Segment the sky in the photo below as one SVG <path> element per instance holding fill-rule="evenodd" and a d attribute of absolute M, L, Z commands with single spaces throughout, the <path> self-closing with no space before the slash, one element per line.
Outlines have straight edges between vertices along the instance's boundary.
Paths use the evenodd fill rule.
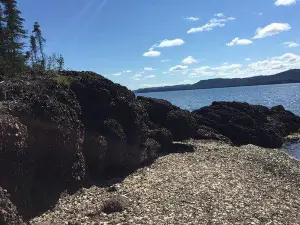
<path fill-rule="evenodd" d="M 19 6 L 26 21 L 25 26 L 28 30 L 32 30 L 32 25 L 36 20 L 40 23 L 43 34 L 47 40 L 46 47 L 46 53 L 62 53 L 65 59 L 67 69 L 83 71 L 93 71 L 106 77 L 131 89 L 159 86 L 194 83 L 204 79 L 221 78 L 246 77 L 258 75 L 270 75 L 293 68 L 300 68 L 300 1 L 295 0 L 139 0 L 34 0 L 19 0 Z"/>

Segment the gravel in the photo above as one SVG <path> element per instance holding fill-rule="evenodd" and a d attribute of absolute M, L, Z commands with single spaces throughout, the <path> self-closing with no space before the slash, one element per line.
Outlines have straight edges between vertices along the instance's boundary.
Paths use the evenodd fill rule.
<path fill-rule="evenodd" d="M 234 147 L 221 142 L 211 141 L 197 141 L 191 140 L 187 142 L 195 146 L 196 152 L 178 153 L 162 156 L 151 165 L 141 169 L 121 180 L 116 179 L 116 183 L 110 187 L 101 187 L 93 186 L 87 189 L 83 188 L 73 195 L 63 194 L 53 210 L 49 211 L 38 217 L 31 220 L 29 224 L 99 224 L 126 224 L 130 225 L 139 224 L 211 224 L 269 224 L 300 224 L 300 163 L 283 152 L 276 149 L 266 149 L 250 145 L 239 147 Z M 103 208 L 108 201 L 118 206 L 116 212 L 107 214 L 103 212 Z"/>

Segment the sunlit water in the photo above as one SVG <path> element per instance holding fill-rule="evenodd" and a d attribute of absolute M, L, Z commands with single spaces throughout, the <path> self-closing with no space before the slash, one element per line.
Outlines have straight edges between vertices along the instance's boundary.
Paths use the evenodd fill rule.
<path fill-rule="evenodd" d="M 283 105 L 288 110 L 300 116 L 300 84 L 281 84 L 279 85 L 266 85 L 260 86 L 238 87 L 229 88 L 207 89 L 169 92 L 162 92 L 139 94 L 148 97 L 159 98 L 167 100 L 176 105 L 184 109 L 192 111 L 211 104 L 214 101 L 232 101 L 247 102 L 251 104 L 258 104 L 270 107 L 277 105 Z M 300 159 L 300 141 L 289 146 L 288 151 L 291 155 L 299 159 Z"/>

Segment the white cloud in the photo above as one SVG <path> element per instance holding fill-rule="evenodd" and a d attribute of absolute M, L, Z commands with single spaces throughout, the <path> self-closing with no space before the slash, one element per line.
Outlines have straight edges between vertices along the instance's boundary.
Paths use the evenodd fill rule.
<path fill-rule="evenodd" d="M 266 26 L 267 27 L 261 28 L 259 27 L 256 31 L 256 35 L 252 38 L 254 39 L 258 39 L 267 37 L 279 34 L 279 33 L 290 30 L 291 28 L 291 26 L 287 23 L 272 23 Z"/>
<path fill-rule="evenodd" d="M 258 13 L 259 16 L 263 16 L 263 13 L 259 12 L 261 13 Z"/>
<path fill-rule="evenodd" d="M 166 59 L 168 60 L 161 60 L 162 63 L 169 62 L 171 60 Z"/>
<path fill-rule="evenodd" d="M 215 15 L 215 16 L 220 18 L 224 17 L 224 14 L 222 13 L 218 13 L 216 14 Z"/>
<path fill-rule="evenodd" d="M 158 83 L 156 84 L 142 84 L 140 87 L 146 88 L 155 87 L 170 86 L 174 85 L 175 84 L 167 83 Z"/>
<path fill-rule="evenodd" d="M 178 65 L 176 66 L 172 67 L 168 70 L 171 72 L 176 71 L 182 71 L 188 68 L 188 66 Z"/>
<path fill-rule="evenodd" d="M 282 6 L 280 5 L 285 6 L 292 5 L 296 4 L 296 0 L 276 0 L 275 5 L 278 6 Z"/>
<path fill-rule="evenodd" d="M 228 46 L 243 45 L 248 45 L 253 43 L 251 40 L 247 39 L 240 39 L 237 37 L 235 38 L 231 41 L 232 42 L 225 44 Z"/>
<path fill-rule="evenodd" d="M 300 46 L 298 43 L 294 42 L 284 42 L 283 44 L 290 48 L 296 47 Z"/>
<path fill-rule="evenodd" d="M 189 65 L 190 64 L 197 63 L 198 61 L 194 58 L 191 56 L 186 57 L 184 60 L 183 58 L 183 62 L 182 60 L 183 64 Z"/>
<path fill-rule="evenodd" d="M 189 76 L 190 77 L 198 78 L 201 77 L 202 79 L 219 78 L 248 77 L 252 76 L 265 75 L 270 75 L 285 71 L 291 69 L 300 69 L 300 55 L 297 55 L 290 53 L 283 54 L 285 55 L 270 58 L 260 61 L 254 62 L 246 66 L 242 66 L 241 64 L 224 65 L 216 67 L 205 66 L 193 69 Z"/>
<path fill-rule="evenodd" d="M 133 80 L 138 81 L 142 79 L 142 75 L 138 73 L 139 74 L 135 74 L 132 78 Z"/>
<path fill-rule="evenodd" d="M 151 67 L 144 67 L 144 70 L 147 71 L 152 71 L 155 70 Z"/>
<path fill-rule="evenodd" d="M 149 79 L 157 77 L 154 75 L 148 75 L 143 77 L 145 78 L 143 79 Z"/>
<path fill-rule="evenodd" d="M 251 58 L 247 58 L 244 60 L 248 61 L 251 61 Z"/>
<path fill-rule="evenodd" d="M 186 32 L 189 33 L 187 34 L 194 33 L 208 31 L 210 31 L 214 29 L 212 28 L 219 27 L 223 27 L 225 26 L 227 22 L 234 20 L 236 19 L 233 17 L 227 17 L 227 18 L 223 15 L 222 17 L 220 13 L 218 17 L 216 13 L 217 18 L 214 18 L 209 21 L 209 22 L 204 25 L 200 27 L 192 28 Z"/>
<path fill-rule="evenodd" d="M 122 73 L 132 73 L 132 71 L 130 70 L 126 70 L 122 71 Z"/>
<path fill-rule="evenodd" d="M 161 52 L 157 51 L 155 51 L 152 49 L 148 50 L 150 51 L 144 53 L 143 56 L 148 57 L 157 57 L 161 55 Z"/>
<path fill-rule="evenodd" d="M 122 72 L 118 72 L 118 73 L 111 74 L 114 76 L 118 76 L 122 75 Z"/>
<path fill-rule="evenodd" d="M 170 40 L 166 39 L 162 41 L 160 42 L 162 43 L 154 45 L 153 47 L 161 48 L 170 47 L 183 45 L 185 43 L 184 40 L 180 39 L 176 39 Z"/>
<path fill-rule="evenodd" d="M 144 80 L 149 79 L 155 78 L 157 76 L 153 75 L 143 75 L 142 73 L 138 73 L 136 74 L 132 77 L 130 78 L 136 81 Z"/>
<path fill-rule="evenodd" d="M 188 20 L 194 22 L 199 20 L 201 18 L 197 17 L 187 17 L 189 18 L 185 18 Z"/>

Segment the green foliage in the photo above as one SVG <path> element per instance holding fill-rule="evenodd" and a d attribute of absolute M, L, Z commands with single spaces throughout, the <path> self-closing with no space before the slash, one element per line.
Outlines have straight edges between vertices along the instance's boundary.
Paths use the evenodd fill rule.
<path fill-rule="evenodd" d="M 32 33 L 29 40 L 29 50 L 25 52 L 25 45 L 24 41 L 27 36 L 27 31 L 24 29 L 23 24 L 25 20 L 21 16 L 21 11 L 17 7 L 17 0 L 0 0 L 0 77 L 10 77 L 30 68 L 36 70 L 62 71 L 64 67 L 64 59 L 62 55 L 51 54 L 48 58 L 44 52 L 44 46 L 46 41 L 42 34 L 41 28 L 38 22 L 34 22 Z"/>
<path fill-rule="evenodd" d="M 16 0 L 0 0 L 0 4 L 5 7 L 4 8 L 3 12 L 1 12 L 0 20 L 2 20 L 0 23 L 0 30 L 1 34 L 0 35 L 2 40 L 1 43 L 1 55 L 3 59 L 5 66 L 5 71 L 9 76 L 24 69 L 26 59 L 26 55 L 24 54 L 24 50 L 25 44 L 22 40 L 27 37 L 26 35 L 27 33 L 23 26 L 24 19 L 21 17 L 21 13 L 18 9 Z"/>
<path fill-rule="evenodd" d="M 58 71 L 62 71 L 64 67 L 64 59 L 62 55 L 63 54 L 58 55 L 54 53 L 48 57 L 46 63 L 46 68 L 49 72 L 51 70 Z"/>
<path fill-rule="evenodd" d="M 73 81 L 71 77 L 65 76 L 57 76 L 59 77 L 55 77 L 54 79 L 57 83 L 59 85 L 69 88 L 71 87 Z"/>

